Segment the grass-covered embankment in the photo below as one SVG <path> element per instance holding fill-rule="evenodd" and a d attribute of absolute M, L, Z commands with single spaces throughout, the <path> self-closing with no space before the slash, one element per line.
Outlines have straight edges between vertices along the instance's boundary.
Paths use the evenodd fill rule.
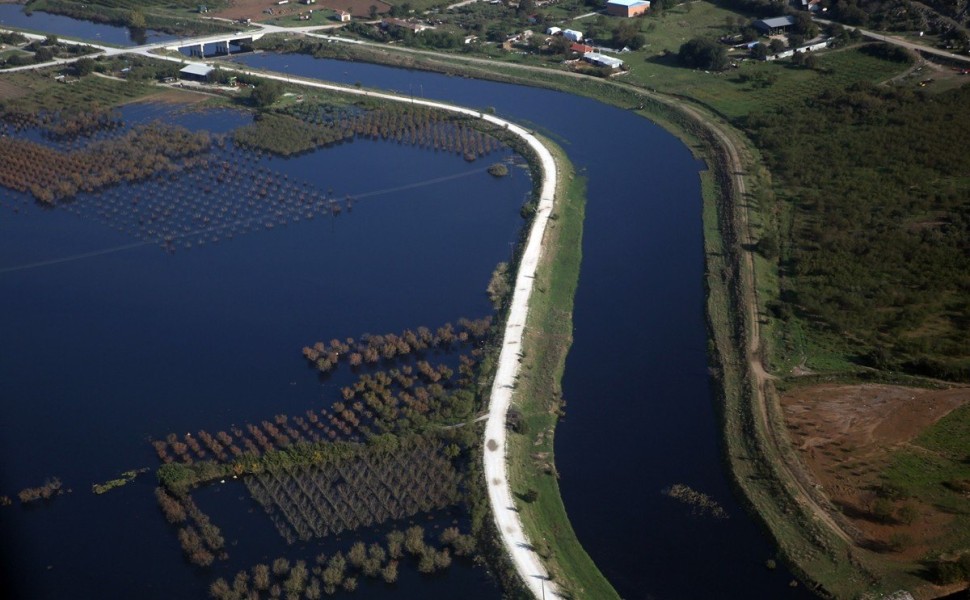
<path fill-rule="evenodd" d="M 521 368 L 513 398 L 512 421 L 516 423 L 508 439 L 508 460 L 511 489 L 518 498 L 519 516 L 529 537 L 557 585 L 572 597 L 606 599 L 619 597 L 577 540 L 561 500 L 554 463 L 554 432 L 562 404 L 560 384 L 572 336 L 572 307 L 579 276 L 582 253 L 582 232 L 585 204 L 585 182 L 576 176 L 562 151 L 546 141 L 556 158 L 560 176 L 557 186 L 557 202 L 543 241 L 543 255 L 538 266 L 522 348 Z"/>

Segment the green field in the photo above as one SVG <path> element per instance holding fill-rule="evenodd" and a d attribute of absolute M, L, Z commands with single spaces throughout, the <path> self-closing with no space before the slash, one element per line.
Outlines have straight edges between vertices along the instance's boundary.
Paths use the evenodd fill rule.
<path fill-rule="evenodd" d="M 324 7 L 317 8 L 315 4 L 312 8 L 313 12 L 309 19 L 301 19 L 299 14 L 294 14 L 265 21 L 270 24 L 285 27 L 301 27 L 333 25 L 340 23 L 335 17 L 337 13 Z"/>

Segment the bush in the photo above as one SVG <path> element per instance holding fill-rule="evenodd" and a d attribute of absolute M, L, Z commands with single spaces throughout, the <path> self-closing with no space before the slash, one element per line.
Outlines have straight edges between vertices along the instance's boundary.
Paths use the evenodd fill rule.
<path fill-rule="evenodd" d="M 727 66 L 728 60 L 725 48 L 715 41 L 703 38 L 694 38 L 681 46 L 678 55 L 681 62 L 686 66 L 692 68 L 711 70 L 724 70 Z"/>
<path fill-rule="evenodd" d="M 255 88 L 252 92 L 251 98 L 258 108 L 263 108 L 268 107 L 277 101 L 282 96 L 283 88 L 280 82 L 272 80 L 263 80 L 256 84 Z"/>
<path fill-rule="evenodd" d="M 889 499 L 879 497 L 872 503 L 871 513 L 874 518 L 882 522 L 891 522 L 893 519 L 894 508 L 893 503 Z"/>
<path fill-rule="evenodd" d="M 909 525 L 915 523 L 919 518 L 920 514 L 918 509 L 912 504 L 907 503 L 900 508 L 897 512 L 897 518 L 901 523 Z"/>

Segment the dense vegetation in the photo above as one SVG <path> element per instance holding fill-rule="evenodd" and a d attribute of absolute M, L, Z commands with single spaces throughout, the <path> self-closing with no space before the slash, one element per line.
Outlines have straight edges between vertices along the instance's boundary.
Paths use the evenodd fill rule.
<path fill-rule="evenodd" d="M 143 0 L 97 0 L 93 1 L 51 0 L 30 0 L 27 4 L 26 11 L 37 10 L 100 23 L 129 27 L 135 35 L 142 34 L 146 28 L 174 33 L 204 33 L 226 31 L 235 31 L 235 27 L 230 23 L 208 20 L 190 19 L 188 12 L 196 12 L 201 3 L 194 0 L 168 0 L 163 5 Z M 210 8 L 216 8 L 227 3 L 223 0 L 215 0 L 204 4 Z"/>
<path fill-rule="evenodd" d="M 70 58 L 99 52 L 95 48 L 81 44 L 67 44 L 59 42 L 56 36 L 49 36 L 43 40 L 37 40 L 27 43 L 28 39 L 20 34 L 11 32 L 0 35 L 0 43 L 13 45 L 17 46 L 17 51 L 5 53 L 0 59 L 0 69 L 36 64 L 46 63 L 58 58 Z"/>
<path fill-rule="evenodd" d="M 772 306 L 775 316 L 789 323 L 789 336 L 799 329 L 799 321 L 828 334 L 829 341 L 855 363 L 947 379 L 970 380 L 970 342 L 966 335 L 970 306 L 970 156 L 954 150 L 963 146 L 970 122 L 965 106 L 970 96 L 967 88 L 935 96 L 858 84 L 841 93 L 829 91 L 765 114 L 750 116 L 743 121 L 777 178 L 776 193 L 792 215 L 779 241 L 767 233 L 758 244 L 765 257 L 779 261 L 782 278 L 782 300 Z M 792 336 L 790 352 L 802 351 Z M 765 209 L 772 210 L 769 198 L 761 197 Z"/>

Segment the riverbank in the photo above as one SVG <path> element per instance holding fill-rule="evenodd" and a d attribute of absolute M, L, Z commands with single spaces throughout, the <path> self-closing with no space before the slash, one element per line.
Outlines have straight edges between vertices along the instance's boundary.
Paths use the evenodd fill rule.
<path fill-rule="evenodd" d="M 568 518 L 560 494 L 554 456 L 554 440 L 555 428 L 564 408 L 561 385 L 567 353 L 572 342 L 572 312 L 582 258 L 582 236 L 586 197 L 584 181 L 571 170 L 561 168 L 556 191 L 557 203 L 544 238 L 544 253 L 535 273 L 536 293 L 530 306 L 529 320 L 522 341 L 520 376 L 512 397 L 517 417 L 508 437 L 509 477 L 514 494 L 520 499 L 517 506 L 523 526 L 554 580 L 559 583 L 567 597 L 584 598 L 618 598 L 616 591 L 597 568 L 579 542 Z M 569 165 L 560 149 L 552 147 L 558 165 Z"/>

